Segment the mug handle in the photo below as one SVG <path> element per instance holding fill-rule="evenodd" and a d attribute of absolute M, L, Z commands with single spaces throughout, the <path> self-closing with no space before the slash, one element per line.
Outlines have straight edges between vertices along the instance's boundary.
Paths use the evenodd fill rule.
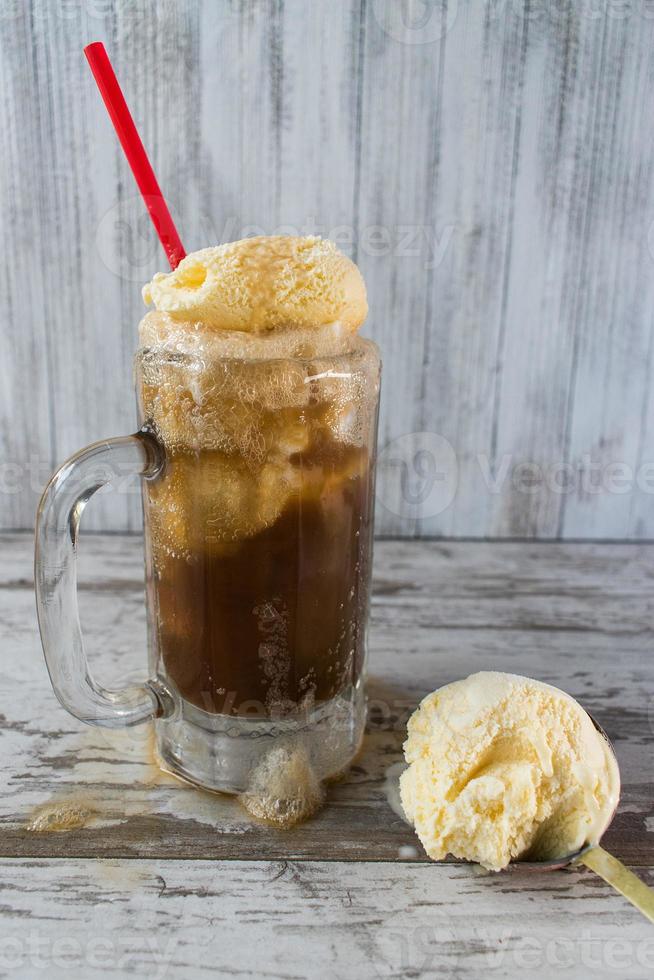
<path fill-rule="evenodd" d="M 35 579 L 37 611 L 42 644 L 52 685 L 60 702 L 73 716 L 90 725 L 112 728 L 129 727 L 168 713 L 165 708 L 168 697 L 162 686 L 154 679 L 118 690 L 108 690 L 97 684 L 91 676 L 82 637 L 78 612 L 76 555 L 80 520 L 85 505 L 95 492 L 113 479 L 133 474 L 148 478 L 156 477 L 163 467 L 163 451 L 150 433 L 142 431 L 133 435 L 98 442 L 72 456 L 52 477 L 41 498 L 36 518 Z"/>

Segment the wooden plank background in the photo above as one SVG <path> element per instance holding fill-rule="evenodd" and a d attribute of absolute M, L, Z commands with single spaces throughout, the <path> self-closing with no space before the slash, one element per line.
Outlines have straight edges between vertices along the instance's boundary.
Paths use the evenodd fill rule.
<path fill-rule="evenodd" d="M 329 234 L 358 260 L 368 283 L 372 310 L 366 331 L 380 343 L 385 360 L 378 517 L 380 534 L 644 539 L 654 537 L 654 400 L 651 396 L 652 323 L 654 310 L 654 131 L 650 123 L 654 92 L 654 4 L 648 0 L 183 0 L 5 0 L 0 9 L 0 219 L 3 237 L 0 289 L 0 528 L 29 528 L 46 474 L 71 451 L 95 439 L 131 430 L 134 416 L 130 364 L 142 308 L 139 285 L 164 265 L 80 50 L 86 41 L 105 40 L 189 249 L 258 232 L 301 231 Z M 131 530 L 139 526 L 139 493 L 104 496 L 89 509 L 88 527 Z"/>
<path fill-rule="evenodd" d="M 384 977 L 464 977 L 468 980 L 505 980 L 524 976 L 537 980 L 567 975 L 578 980 L 649 980 L 654 956 L 649 926 L 622 898 L 589 873 L 575 870 L 549 875 L 474 876 L 464 867 L 362 862 L 356 868 L 341 862 L 178 860 L 0 860 L 0 896 L 3 906 L 1 961 L 7 977 L 98 980 L 131 976 L 193 980 L 218 976 L 318 980 L 377 980 Z"/>
<path fill-rule="evenodd" d="M 328 786 L 326 805 L 313 819 L 286 832 L 257 823 L 228 795 L 203 793 L 157 769 L 149 725 L 118 731 L 88 727 L 64 712 L 50 687 L 34 618 L 29 535 L 0 535 L 0 648 L 13 652 L 0 666 L 3 700 L 0 718 L 0 973 L 1 977 L 98 980 L 131 976 L 370 980 L 409 978 L 651 980 L 654 964 L 652 926 L 587 868 L 540 874 L 519 869 L 497 875 L 450 862 L 429 862 L 416 836 L 395 809 L 407 717 L 429 690 L 479 669 L 515 670 L 560 685 L 592 712 L 613 739 L 622 777 L 621 802 L 603 844 L 654 886 L 654 795 L 651 776 L 654 688 L 651 544 L 379 541 L 372 601 L 366 739 L 346 778 Z M 92 671 L 100 682 L 112 686 L 143 679 L 146 668 L 141 544 L 137 536 L 97 535 L 80 549 L 80 606 Z M 66 832 L 43 832 L 45 816 L 73 812 L 80 820 Z"/>
<path fill-rule="evenodd" d="M 532 676 L 570 692 L 601 723 L 614 744 L 622 779 L 620 808 L 604 840 L 606 847 L 634 868 L 654 867 L 654 812 L 651 773 L 651 750 L 654 719 L 652 545 L 590 543 L 379 541 L 372 595 L 367 689 L 369 713 L 365 741 L 346 778 L 329 785 L 326 806 L 312 820 L 284 832 L 254 822 L 231 796 L 201 793 L 157 769 L 150 726 L 118 731 L 89 727 L 68 715 L 55 698 L 45 669 L 35 617 L 29 536 L 0 535 L 0 649 L 12 651 L 11 665 L 0 662 L 0 686 L 5 693 L 0 721 L 0 858 L 104 858 L 386 861 L 427 859 L 412 829 L 388 806 L 395 800 L 408 718 L 429 691 L 479 670 L 500 670 Z M 80 547 L 80 611 L 92 674 L 109 689 L 144 680 L 146 640 L 141 541 L 135 536 L 97 535 Z M 91 818 L 84 827 L 64 833 L 33 833 L 31 822 L 52 806 L 89 809 Z"/>

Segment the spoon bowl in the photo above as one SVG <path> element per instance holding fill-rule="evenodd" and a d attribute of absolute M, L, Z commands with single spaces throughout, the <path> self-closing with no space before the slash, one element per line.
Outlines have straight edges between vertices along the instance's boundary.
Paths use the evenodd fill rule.
<path fill-rule="evenodd" d="M 598 846 L 598 843 L 585 843 L 581 848 L 569 854 L 545 860 L 537 861 L 513 859 L 506 870 L 516 871 L 537 872 L 560 870 L 581 860 L 586 853 Z M 595 728 L 605 741 L 618 768 L 617 758 L 611 741 L 603 728 L 590 713 L 586 712 Z M 598 842 L 603 836 L 613 820 L 619 804 L 619 795 L 616 803 L 598 837 Z"/>
<path fill-rule="evenodd" d="M 512 861 L 508 866 L 507 870 L 515 871 L 538 872 L 559 870 L 574 864 L 583 864 L 592 870 L 636 907 L 650 922 L 654 923 L 654 891 L 617 859 L 597 843 L 587 843 L 573 853 L 542 861 Z M 596 720 L 589 714 L 592 724 L 605 740 L 617 766 L 617 759 L 611 742 L 606 733 Z M 619 795 L 615 806 L 598 836 L 598 842 L 612 822 L 616 812 L 619 800 Z"/>

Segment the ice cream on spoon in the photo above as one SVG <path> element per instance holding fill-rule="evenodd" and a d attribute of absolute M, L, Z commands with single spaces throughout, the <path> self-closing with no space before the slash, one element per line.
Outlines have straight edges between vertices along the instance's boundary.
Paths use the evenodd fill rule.
<path fill-rule="evenodd" d="M 508 867 L 548 870 L 579 861 L 587 864 L 654 922 L 654 892 L 598 844 L 614 815 L 620 796 L 620 777 L 617 761 L 607 737 L 578 702 L 561 690 L 530 678 L 498 672 L 479 672 L 427 695 L 410 719 L 404 750 L 408 767 L 400 778 L 400 800 L 428 855 L 437 861 L 450 854 L 497 872 Z"/>
<path fill-rule="evenodd" d="M 438 860 L 449 854 L 479 863 L 490 870 L 501 870 L 512 860 L 524 857 L 546 860 L 573 853 L 587 843 L 598 843 L 616 808 L 620 790 L 619 770 L 612 751 L 585 711 L 572 697 L 549 685 L 516 675 L 496 672 L 481 672 L 442 688 L 425 698 L 409 722 L 405 754 L 409 767 L 401 777 L 401 801 L 429 856 Z"/>

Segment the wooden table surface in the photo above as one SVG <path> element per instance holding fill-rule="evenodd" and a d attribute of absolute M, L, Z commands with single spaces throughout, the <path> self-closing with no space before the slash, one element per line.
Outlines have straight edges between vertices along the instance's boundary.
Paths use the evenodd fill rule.
<path fill-rule="evenodd" d="M 34 608 L 29 535 L 0 535 L 0 625 L 2 649 L 0 896 L 0 976 L 57 978 L 125 976 L 354 977 L 605 977 L 649 978 L 654 972 L 654 928 L 586 869 L 535 875 L 518 871 L 494 876 L 458 863 L 430 863 L 413 832 L 390 806 L 407 716 L 426 692 L 478 669 L 522 672 L 560 686 L 581 700 L 613 738 L 623 777 L 622 802 L 604 844 L 654 886 L 654 656 L 654 545 L 379 541 L 370 638 L 370 718 L 364 748 L 346 779 L 330 787 L 326 806 L 315 819 L 289 832 L 276 831 L 253 822 L 233 799 L 199 792 L 161 773 L 154 763 L 149 728 L 117 733 L 84 727 L 60 708 L 51 690 L 40 650 Z M 144 676 L 145 650 L 141 541 L 134 537 L 88 536 L 82 540 L 80 605 L 92 664 L 99 679 L 110 685 Z M 85 825 L 61 833 L 33 829 L 53 806 L 80 813 Z"/>

